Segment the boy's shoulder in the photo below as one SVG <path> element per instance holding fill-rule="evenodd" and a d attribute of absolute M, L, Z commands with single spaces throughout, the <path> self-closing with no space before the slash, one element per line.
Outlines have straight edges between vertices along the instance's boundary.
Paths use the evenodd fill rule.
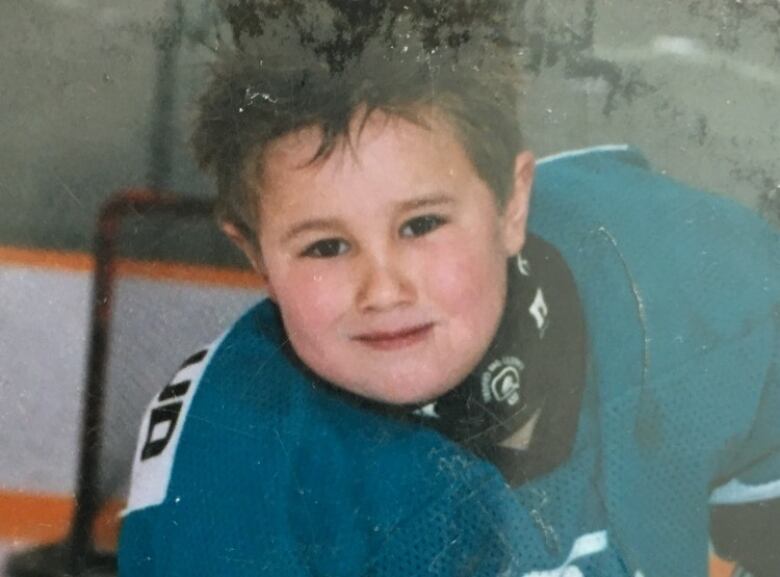
<path fill-rule="evenodd" d="M 325 552 L 310 559 L 325 568 L 322 574 L 339 574 L 342 567 L 361 566 L 386 548 L 401 547 L 406 532 L 396 528 L 427 522 L 429 511 L 450 515 L 474 501 L 474 509 L 501 512 L 516 505 L 497 471 L 430 429 L 377 414 L 326 390 L 283 352 L 286 342 L 275 305 L 266 300 L 249 310 L 217 343 L 199 355 L 198 370 L 190 369 L 189 376 L 197 377 L 178 401 L 166 395 L 167 415 L 173 415 L 171 402 L 182 402 L 182 407 L 169 422 L 167 431 L 155 427 L 150 419 L 161 399 L 158 395 L 145 418 L 134 465 L 131 494 L 123 526 L 121 549 L 124 566 L 138 566 L 138 573 L 150 574 L 152 565 L 162 574 L 181 574 L 182 568 L 170 565 L 183 559 L 170 553 L 179 546 L 197 549 L 191 561 L 254 558 L 272 542 L 269 567 L 291 567 L 302 559 L 300 541 Z M 209 538 L 196 537 L 203 526 L 212 528 Z M 145 447 L 150 442 L 162 441 L 152 455 Z M 334 541 L 333 547 L 322 549 L 319 544 Z M 222 520 L 229 520 L 229 531 Z"/>
<path fill-rule="evenodd" d="M 539 162 L 528 228 L 557 247 L 571 270 L 583 305 L 591 363 L 599 367 L 601 393 L 609 398 L 620 398 L 626 391 L 626 383 L 637 383 L 666 377 L 695 360 L 702 371 L 722 372 L 722 365 L 731 362 L 739 366 L 748 361 L 734 352 L 744 348 L 751 352 L 751 365 L 762 369 L 771 364 L 780 328 L 780 234 L 756 214 L 733 201 L 686 186 L 655 171 L 636 150 L 623 146 L 595 148 L 559 155 Z"/>

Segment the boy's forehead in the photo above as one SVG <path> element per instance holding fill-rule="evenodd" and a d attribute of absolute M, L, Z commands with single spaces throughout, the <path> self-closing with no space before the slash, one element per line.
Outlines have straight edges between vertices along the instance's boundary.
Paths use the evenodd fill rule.
<path fill-rule="evenodd" d="M 324 141 L 324 129 L 319 126 L 309 126 L 284 135 L 269 143 L 258 160 L 255 198 L 258 219 L 262 221 L 281 210 L 290 215 L 298 211 L 311 212 L 315 198 L 330 197 L 331 202 L 342 203 L 354 207 L 369 199 L 382 197 L 386 203 L 392 197 L 398 202 L 409 201 L 409 197 L 460 188 L 469 189 L 479 178 L 463 145 L 444 116 L 432 110 L 411 118 L 398 114 L 390 114 L 376 109 L 371 114 L 353 117 L 347 133 L 337 137 L 326 154 L 317 156 Z M 269 223 L 263 222 L 259 230 Z"/>
<path fill-rule="evenodd" d="M 417 107 L 412 114 L 393 113 L 377 109 L 369 112 L 359 109 L 352 115 L 346 133 L 337 135 L 326 153 L 321 155 L 325 134 L 322 126 L 318 124 L 309 125 L 284 134 L 267 143 L 261 155 L 257 158 L 255 167 L 265 180 L 264 184 L 268 184 L 267 178 L 273 178 L 274 173 L 285 172 L 291 169 L 317 168 L 336 157 L 338 165 L 338 158 L 345 153 L 351 155 L 351 161 L 360 162 L 360 152 L 389 127 L 400 128 L 396 133 L 400 144 L 418 145 L 433 142 L 441 143 L 442 139 L 454 139 L 457 146 L 461 146 L 461 142 L 448 117 L 436 107 Z"/>

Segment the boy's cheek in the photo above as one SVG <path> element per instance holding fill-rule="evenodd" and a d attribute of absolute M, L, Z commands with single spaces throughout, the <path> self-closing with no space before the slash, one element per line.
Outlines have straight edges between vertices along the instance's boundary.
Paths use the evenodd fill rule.
<path fill-rule="evenodd" d="M 346 307 L 347 288 L 342 281 L 332 275 L 320 273 L 307 272 L 298 274 L 291 274 L 285 281 L 281 290 L 277 290 L 277 303 L 281 308 L 286 321 L 304 325 L 308 328 L 314 328 L 326 324 L 339 314 L 340 310 Z"/>
<path fill-rule="evenodd" d="M 425 275 L 438 294 L 454 301 L 481 299 L 486 297 L 485 290 L 491 291 L 501 284 L 505 274 L 503 257 L 492 250 L 485 250 L 477 243 L 462 242 L 458 243 L 453 242 L 440 251 L 422 267 Z"/>

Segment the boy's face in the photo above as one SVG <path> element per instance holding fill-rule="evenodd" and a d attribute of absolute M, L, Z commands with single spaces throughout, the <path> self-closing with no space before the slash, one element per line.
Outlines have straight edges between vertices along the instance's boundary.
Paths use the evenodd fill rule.
<path fill-rule="evenodd" d="M 272 141 L 263 157 L 257 222 L 259 254 L 251 255 L 281 313 L 290 341 L 299 357 L 317 374 L 339 387 L 368 398 L 395 404 L 419 402 L 437 397 L 460 383 L 481 359 L 496 332 L 506 299 L 506 259 L 519 250 L 524 242 L 526 218 L 534 161 L 529 152 L 517 156 L 514 190 L 504 210 L 499 210 L 494 195 L 478 174 L 447 122 L 434 112 L 426 116 L 427 127 L 375 111 L 361 132 L 353 120 L 350 145 L 338 146 L 326 160 L 308 164 L 321 142 L 320 129 L 308 128 Z"/>

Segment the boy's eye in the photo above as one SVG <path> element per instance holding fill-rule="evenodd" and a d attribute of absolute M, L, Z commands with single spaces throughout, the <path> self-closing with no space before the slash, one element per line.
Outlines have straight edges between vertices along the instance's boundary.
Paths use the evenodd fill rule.
<path fill-rule="evenodd" d="M 416 237 L 425 235 L 446 223 L 446 219 L 436 215 L 425 215 L 423 216 L 413 218 L 406 222 L 401 229 L 401 235 L 407 237 Z"/>
<path fill-rule="evenodd" d="M 331 238 L 318 241 L 310 245 L 303 251 L 302 256 L 316 258 L 331 258 L 345 253 L 349 247 L 345 241 L 337 238 Z"/>

